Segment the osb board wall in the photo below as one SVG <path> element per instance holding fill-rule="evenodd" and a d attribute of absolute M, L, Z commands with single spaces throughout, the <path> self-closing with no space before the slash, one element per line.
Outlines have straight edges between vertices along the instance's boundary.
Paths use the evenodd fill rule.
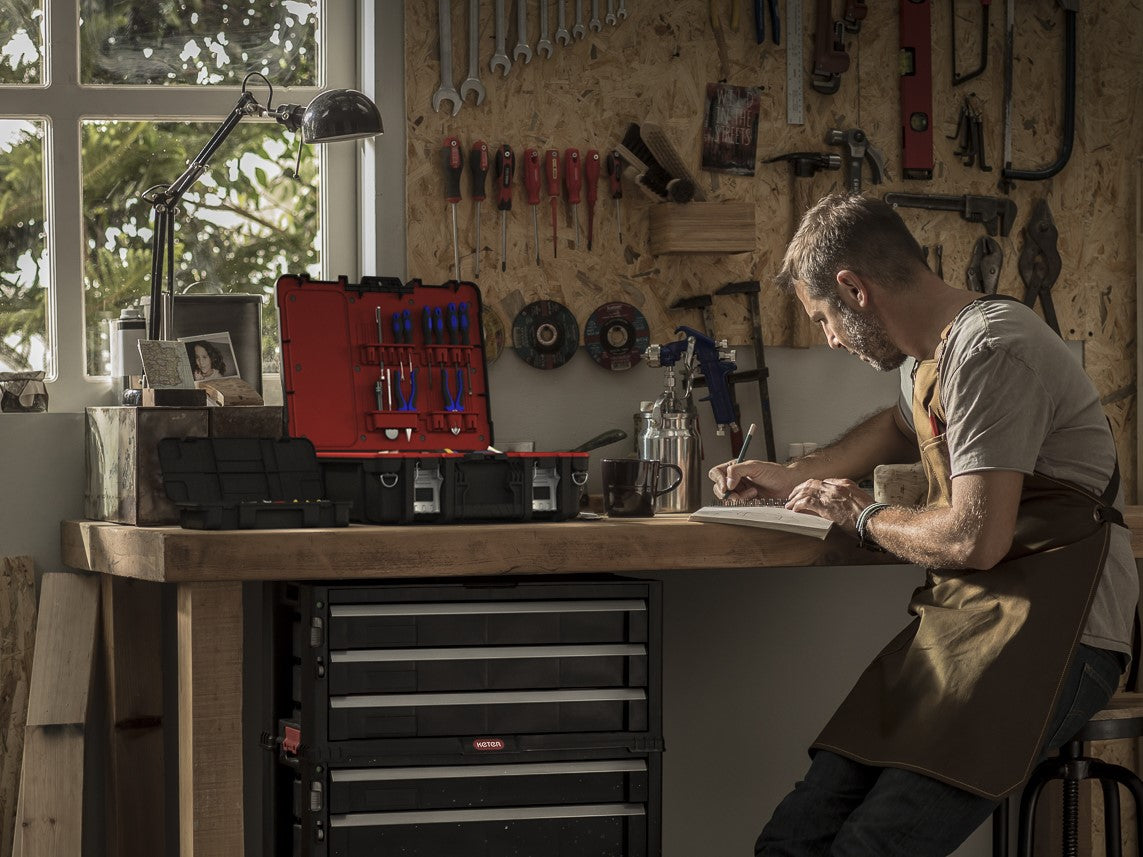
<path fill-rule="evenodd" d="M 478 73 L 488 92 L 480 108 L 471 99 L 454 118 L 447 102 L 435 113 L 430 101 L 439 84 L 437 3 L 405 4 L 406 55 L 408 270 L 427 282 L 451 279 L 453 255 L 440 152 L 444 137 L 455 133 L 466 151 L 474 140 L 511 144 L 519 160 L 527 146 L 608 150 L 622 137 L 628 122 L 652 122 L 662 126 L 692 171 L 698 171 L 705 84 L 720 81 L 763 88 L 755 176 L 745 177 L 699 175 L 709 200 L 749 200 L 755 204 L 757 241 L 753 252 L 727 256 L 650 255 L 646 228 L 651 200 L 627 180 L 622 201 L 623 242 L 620 246 L 605 181 L 595 215 L 596 248 L 573 250 L 570 212 L 560 203 L 558 259 L 551 258 L 550 215 L 546 194 L 539 207 L 542 266 L 533 263 L 531 213 L 518 180 L 508 224 L 508 269 L 500 272 L 500 219 L 490 193 L 481 210 L 480 283 L 485 304 L 509 324 L 524 304 L 546 297 L 569 306 L 582 327 L 594 308 L 608 301 L 627 301 L 643 311 L 655 342 L 668 341 L 679 323 L 701 326 L 697 313 L 667 310 L 680 297 L 711 293 L 725 283 L 757 277 L 762 283 L 763 335 L 767 345 L 805 345 L 786 300 L 772 285 L 795 216 L 789 166 L 763 160 L 790 151 L 841 151 L 822 142 L 828 129 L 860 127 L 884 154 L 890 179 L 874 187 L 865 171 L 865 191 L 996 195 L 1002 155 L 1004 4 L 992 4 L 988 67 L 982 76 L 958 88 L 951 88 L 949 3 L 931 4 L 935 178 L 925 182 L 901 180 L 898 80 L 898 3 L 872 3 L 859 34 L 845 36 L 852 63 L 835 96 L 810 89 L 815 3 L 803 0 L 806 122 L 801 127 L 786 124 L 785 47 L 755 45 L 751 5 L 741 2 L 738 32 L 729 31 L 730 1 L 718 0 L 727 58 L 721 63 L 706 0 L 628 1 L 629 19 L 555 50 L 553 58 L 514 63 L 505 78 L 487 68 L 494 49 L 493 2 L 481 0 Z M 1134 257 L 1131 165 L 1143 135 L 1143 66 L 1138 62 L 1143 30 L 1143 7 L 1135 0 L 1081 6 L 1075 148 L 1066 169 L 1052 180 L 1018 184 L 1010 195 L 1020 209 L 1011 235 L 999 239 L 1005 253 L 1000 291 L 1024 296 L 1016 265 L 1022 243 L 1021 231 L 1037 199 L 1047 197 L 1058 227 L 1063 270 L 1053 294 L 1063 336 L 1086 342 L 1086 360 L 1119 438 L 1122 472 L 1133 497 L 1134 451 Z M 1013 160 L 1017 168 L 1038 168 L 1054 161 L 1059 147 L 1062 107 L 1063 14 L 1056 0 L 1022 0 L 1016 9 Z M 974 241 L 985 231 L 951 213 L 901 209 L 922 245 L 942 245 L 945 280 L 961 286 Z M 961 100 L 971 91 L 983 105 L 988 173 L 961 164 L 952 141 Z M 977 64 L 980 3 L 957 2 L 958 70 Z M 740 345 L 750 341 L 745 299 L 723 297 L 715 300 L 716 334 Z M 467 72 L 467 3 L 452 0 L 453 86 L 459 87 Z M 458 215 L 463 277 L 472 278 L 473 211 L 466 172 Z M 813 197 L 843 188 L 843 173 L 823 171 L 810 180 Z M 516 43 L 515 3 L 507 0 L 508 55 Z M 536 49 L 539 3 L 529 1 L 529 44 Z M 557 5 L 548 1 L 552 32 Z M 787 2 L 779 2 L 785 34 Z M 568 0 L 569 30 L 575 4 Z"/>

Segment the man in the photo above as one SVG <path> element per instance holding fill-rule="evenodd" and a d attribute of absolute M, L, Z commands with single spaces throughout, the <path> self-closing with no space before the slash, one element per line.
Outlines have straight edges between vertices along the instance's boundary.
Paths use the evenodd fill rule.
<path fill-rule="evenodd" d="M 710 470 L 718 497 L 788 497 L 787 509 L 824 516 L 860 539 L 928 569 L 908 608 L 915 618 L 874 660 L 814 744 L 809 772 L 778 807 L 754 847 L 756 855 L 807 855 L 933 857 L 949 854 L 991 814 L 1001 798 L 1019 788 L 1041 755 L 1065 742 L 1113 693 L 1129 657 L 1138 582 L 1127 531 L 1122 524 L 1115 445 L 1096 390 L 1059 337 L 1021 302 L 951 288 L 928 269 L 922 251 L 894 210 L 880 200 L 830 195 L 807 212 L 785 255 L 778 283 L 794 294 L 833 348 L 842 348 L 886 372 L 913 358 L 913 397 L 866 420 L 833 444 L 787 465 L 756 461 L 723 464 Z M 922 507 L 881 505 L 854 483 L 880 463 L 915 461 L 923 460 L 930 494 Z"/>

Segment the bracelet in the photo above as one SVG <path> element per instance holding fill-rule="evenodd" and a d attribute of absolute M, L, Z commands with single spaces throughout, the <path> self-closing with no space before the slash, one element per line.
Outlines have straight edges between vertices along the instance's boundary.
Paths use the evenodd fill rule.
<path fill-rule="evenodd" d="M 891 503 L 875 502 L 867 506 L 859 513 L 856 524 L 856 528 L 859 540 L 859 546 L 866 547 L 876 544 L 866 535 L 866 528 L 870 519 L 875 515 L 885 509 L 890 507 Z"/>

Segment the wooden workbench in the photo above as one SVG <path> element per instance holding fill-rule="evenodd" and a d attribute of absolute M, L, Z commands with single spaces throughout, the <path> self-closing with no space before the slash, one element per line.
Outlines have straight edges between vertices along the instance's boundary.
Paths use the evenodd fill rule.
<path fill-rule="evenodd" d="M 888 555 L 859 549 L 851 538 L 836 532 L 824 541 L 786 533 L 689 522 L 684 514 L 650 519 L 606 519 L 555 523 L 385 527 L 357 526 L 334 529 L 195 531 L 173 527 L 143 528 L 92 521 L 64 521 L 61 526 L 63 562 L 76 569 L 104 573 L 104 627 L 109 677 L 111 793 L 107 823 L 121 855 L 163 853 L 162 824 L 138 825 L 140 795 L 162 802 L 161 679 L 158 587 L 139 582 L 175 584 L 178 595 L 178 757 L 181 857 L 243 853 L 242 679 L 243 669 L 243 581 L 342 580 L 533 574 L 772 568 L 880 564 L 894 561 Z M 1135 555 L 1143 557 L 1143 506 L 1127 510 Z"/>

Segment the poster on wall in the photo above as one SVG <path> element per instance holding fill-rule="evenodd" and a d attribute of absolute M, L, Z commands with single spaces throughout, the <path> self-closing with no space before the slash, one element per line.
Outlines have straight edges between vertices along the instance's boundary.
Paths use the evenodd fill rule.
<path fill-rule="evenodd" d="M 761 101 L 761 90 L 756 87 L 736 86 L 723 83 L 709 83 L 706 88 L 702 149 L 702 169 L 744 176 L 753 176 L 755 171 L 757 135 Z"/>

